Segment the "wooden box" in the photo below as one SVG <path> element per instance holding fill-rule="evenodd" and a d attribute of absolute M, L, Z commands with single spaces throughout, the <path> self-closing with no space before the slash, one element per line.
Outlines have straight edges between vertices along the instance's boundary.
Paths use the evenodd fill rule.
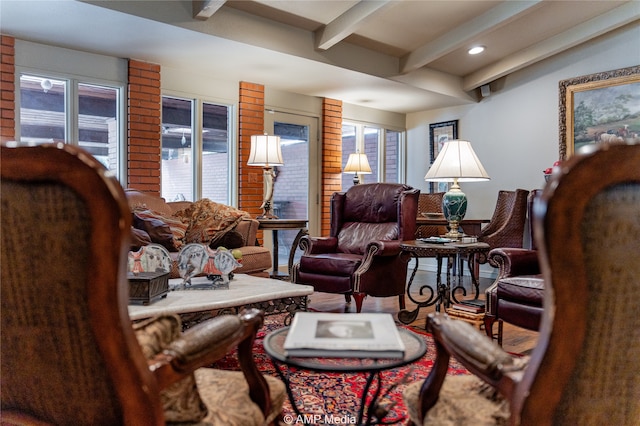
<path fill-rule="evenodd" d="M 130 290 L 129 293 L 129 303 L 131 304 L 142 303 L 143 305 L 147 305 L 157 298 L 165 298 L 169 290 L 168 283 L 169 273 L 165 272 L 141 272 L 136 274 L 128 273 L 128 278 Z"/>

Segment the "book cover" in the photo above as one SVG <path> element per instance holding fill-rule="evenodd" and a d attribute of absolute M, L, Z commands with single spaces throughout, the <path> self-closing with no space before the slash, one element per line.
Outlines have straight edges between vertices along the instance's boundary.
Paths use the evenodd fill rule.
<path fill-rule="evenodd" d="M 332 313 L 298 312 L 294 317 L 284 343 L 285 352 L 287 356 L 296 357 L 342 357 L 365 358 L 403 358 L 405 348 L 396 325 L 391 314 L 383 313 Z"/>
<path fill-rule="evenodd" d="M 486 303 L 484 300 L 476 299 L 471 299 L 467 300 L 463 300 L 459 301 L 460 304 L 473 306 L 480 307 L 484 308 Z"/>
<path fill-rule="evenodd" d="M 451 309 L 472 313 L 483 313 L 485 310 L 484 306 L 476 306 L 458 303 L 455 303 L 451 305 Z"/>

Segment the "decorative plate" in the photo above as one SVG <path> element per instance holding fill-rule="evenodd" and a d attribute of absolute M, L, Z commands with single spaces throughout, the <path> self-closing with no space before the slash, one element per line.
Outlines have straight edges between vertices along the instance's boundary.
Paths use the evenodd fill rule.
<path fill-rule="evenodd" d="M 178 258 L 178 270 L 179 274 L 183 279 L 183 285 L 190 284 L 190 279 L 195 276 L 196 276 L 202 272 L 209 258 L 206 248 L 204 245 L 196 243 L 191 243 L 184 246 L 179 253 Z"/>
<path fill-rule="evenodd" d="M 172 264 L 172 260 L 167 249 L 161 245 L 157 244 L 150 244 L 140 248 L 137 252 L 130 251 L 128 257 L 128 271 L 133 273 L 146 272 L 171 272 Z"/>

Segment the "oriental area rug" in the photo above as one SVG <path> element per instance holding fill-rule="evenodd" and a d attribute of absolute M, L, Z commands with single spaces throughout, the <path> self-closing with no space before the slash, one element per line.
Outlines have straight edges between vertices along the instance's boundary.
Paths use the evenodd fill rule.
<path fill-rule="evenodd" d="M 362 394 L 368 377 L 363 373 L 316 372 L 297 369 L 289 375 L 291 389 L 301 414 L 307 417 L 306 424 L 310 424 L 308 420 L 313 419 L 312 424 L 329 424 L 326 419 L 338 419 L 346 424 L 350 424 L 351 420 L 357 418 Z M 412 327 L 406 327 L 424 338 L 427 345 L 427 352 L 421 359 L 410 365 L 382 372 L 382 386 L 380 390 L 379 405 L 388 411 L 383 420 L 385 424 L 407 424 L 408 419 L 402 395 L 405 386 L 411 382 L 424 380 L 430 371 L 435 357 L 435 346 L 429 334 Z M 258 334 L 254 348 L 254 359 L 260 371 L 267 375 L 279 377 L 270 358 L 263 349 L 263 341 L 266 334 L 283 326 L 285 314 L 265 316 L 265 324 Z M 240 370 L 234 353 L 228 355 L 212 367 L 230 370 Z M 469 372 L 452 358 L 450 362 L 448 375 L 469 374 Z M 284 403 L 284 419 L 294 419 L 296 415 L 288 399 Z M 372 395 L 377 390 L 375 384 L 369 389 L 368 394 Z"/>

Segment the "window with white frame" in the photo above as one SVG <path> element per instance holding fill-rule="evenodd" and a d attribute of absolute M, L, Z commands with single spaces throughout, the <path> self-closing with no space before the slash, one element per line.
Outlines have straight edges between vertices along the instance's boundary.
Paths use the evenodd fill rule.
<path fill-rule="evenodd" d="M 403 166 L 401 160 L 401 153 L 404 136 L 404 132 L 375 126 L 375 125 L 344 122 L 342 128 L 342 169 L 344 169 L 351 153 L 365 153 L 371 169 L 371 174 L 359 174 L 359 183 L 388 182 L 400 182 Z M 342 180 L 342 190 L 345 191 L 354 185 L 354 174 L 343 173 Z"/>
<path fill-rule="evenodd" d="M 125 161 L 121 157 L 121 146 L 123 138 L 123 127 L 122 112 L 124 108 L 122 99 L 123 86 L 84 81 L 73 78 L 56 77 L 26 73 L 20 73 L 20 91 L 19 138 L 21 142 L 36 144 L 55 142 L 62 142 L 77 145 L 89 152 L 105 166 L 119 177 L 122 171 L 120 166 Z"/>
<path fill-rule="evenodd" d="M 223 204 L 231 204 L 230 193 L 231 180 L 230 175 L 231 107 L 194 99 L 186 99 L 170 96 L 162 96 L 162 168 L 161 195 L 168 201 L 188 200 L 192 201 L 202 198 L 207 198 Z"/>

